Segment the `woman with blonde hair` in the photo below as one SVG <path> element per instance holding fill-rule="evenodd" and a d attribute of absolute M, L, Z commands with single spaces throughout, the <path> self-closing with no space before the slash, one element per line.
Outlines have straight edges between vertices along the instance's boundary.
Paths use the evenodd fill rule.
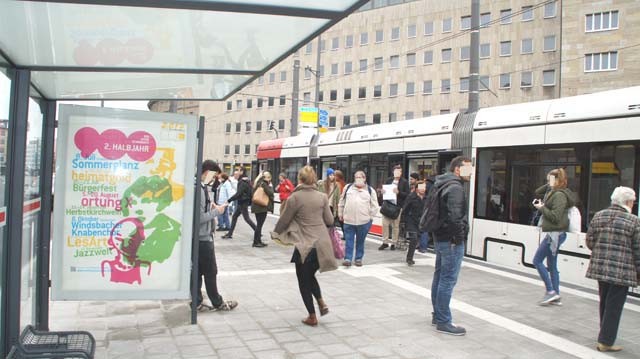
<path fill-rule="evenodd" d="M 564 169 L 559 168 L 551 171 L 547 174 L 547 184 L 540 187 L 535 191 L 537 197 L 533 202 L 534 207 L 541 212 L 541 226 L 543 238 L 533 259 L 533 263 L 545 285 L 546 292 L 539 304 L 544 305 L 554 304 L 561 305 L 559 287 L 559 273 L 557 267 L 557 256 L 560 248 L 566 239 L 566 235 L 569 225 L 568 209 L 575 205 L 575 196 L 567 187 L 567 177 Z M 546 259 L 547 267 L 542 263 Z"/>
<path fill-rule="evenodd" d="M 287 209 L 281 215 L 275 227 L 272 237 L 288 244 L 293 244 L 295 248 L 291 260 L 295 265 L 299 288 L 304 304 L 308 312 L 308 317 L 301 321 L 306 325 L 317 326 L 318 321 L 314 307 L 313 299 L 315 296 L 321 315 L 326 315 L 329 311 L 328 307 L 322 297 L 320 288 L 315 275 L 316 271 L 323 272 L 338 269 L 327 227 L 333 224 L 333 216 L 329 207 L 329 201 L 326 195 L 316 190 L 316 174 L 312 166 L 304 166 L 298 173 L 298 185 L 287 201 Z"/>
<path fill-rule="evenodd" d="M 267 212 L 274 212 L 274 191 L 270 184 L 272 179 L 271 173 L 268 171 L 264 171 L 256 177 L 253 188 L 252 197 L 253 199 L 257 190 L 261 188 L 268 197 L 268 204 L 265 206 L 252 202 L 251 209 L 256 218 L 256 225 L 254 233 L 253 246 L 259 248 L 265 247 L 268 245 L 261 241 L 261 234 L 263 226 L 267 216 Z"/>

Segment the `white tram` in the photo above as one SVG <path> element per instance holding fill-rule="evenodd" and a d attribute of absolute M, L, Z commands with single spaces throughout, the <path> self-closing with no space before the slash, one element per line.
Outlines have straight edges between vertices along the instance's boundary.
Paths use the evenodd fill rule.
<path fill-rule="evenodd" d="M 298 169 L 308 163 L 310 148 L 318 155 L 310 160 L 322 176 L 328 167 L 342 170 L 349 182 L 356 170 L 364 170 L 370 185 L 379 190 L 395 164 L 402 165 L 405 178 L 414 171 L 425 177 L 444 172 L 453 157 L 463 154 L 472 158 L 475 171 L 468 189 L 470 229 L 466 255 L 511 268 L 535 273 L 532 261 L 540 239 L 539 229 L 531 224 L 533 191 L 545 182 L 546 173 L 551 169 L 561 167 L 567 171 L 570 189 L 577 193 L 583 221 L 581 233 L 570 233 L 562 248 L 558 266 L 564 281 L 593 287 L 595 282 L 584 278 L 590 252 L 585 245 L 585 229 L 595 212 L 608 206 L 611 192 L 617 186 L 624 185 L 640 191 L 640 86 L 566 98 L 482 109 L 472 114 L 457 113 L 390 123 L 344 129 L 315 136 L 305 135 L 262 142 L 258 148 L 256 168 L 286 173 L 294 181 Z M 373 234 L 381 234 L 380 217 L 370 229 Z M 633 213 L 638 214 L 637 205 Z"/>

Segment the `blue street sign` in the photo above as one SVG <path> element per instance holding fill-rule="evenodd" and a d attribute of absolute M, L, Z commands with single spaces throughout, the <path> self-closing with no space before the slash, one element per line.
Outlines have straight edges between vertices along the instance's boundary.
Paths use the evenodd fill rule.
<path fill-rule="evenodd" d="M 328 115 L 328 111 L 324 110 L 319 110 L 319 112 L 320 116 L 324 116 L 327 117 Z"/>

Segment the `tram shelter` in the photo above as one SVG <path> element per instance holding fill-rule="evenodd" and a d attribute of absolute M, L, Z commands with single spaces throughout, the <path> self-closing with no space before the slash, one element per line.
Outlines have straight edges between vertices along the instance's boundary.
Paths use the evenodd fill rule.
<path fill-rule="evenodd" d="M 0 319 L 0 356 L 5 357 L 27 324 L 46 331 L 49 326 L 50 254 L 51 234 L 57 101 L 110 100 L 168 100 L 223 101 L 280 62 L 308 42 L 365 4 L 369 0 L 331 0 L 319 1 L 297 0 L 145 0 L 141 1 L 107 0 L 0 1 Z M 199 119 L 199 159 L 201 154 L 204 119 Z"/>

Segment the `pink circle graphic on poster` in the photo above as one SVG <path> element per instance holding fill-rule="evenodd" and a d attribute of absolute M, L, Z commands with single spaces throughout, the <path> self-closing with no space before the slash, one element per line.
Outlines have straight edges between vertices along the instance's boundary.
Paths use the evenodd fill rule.
<path fill-rule="evenodd" d="M 74 137 L 74 142 L 80 153 L 83 158 L 87 158 L 97 150 L 105 159 L 112 160 L 116 160 L 121 158 L 126 154 L 133 160 L 141 162 L 149 159 L 155 154 L 156 148 L 156 142 L 154 137 L 149 133 L 145 131 L 136 131 L 127 136 L 122 131 L 115 129 L 108 129 L 99 134 L 94 128 L 88 127 L 83 127 L 77 131 Z"/>

